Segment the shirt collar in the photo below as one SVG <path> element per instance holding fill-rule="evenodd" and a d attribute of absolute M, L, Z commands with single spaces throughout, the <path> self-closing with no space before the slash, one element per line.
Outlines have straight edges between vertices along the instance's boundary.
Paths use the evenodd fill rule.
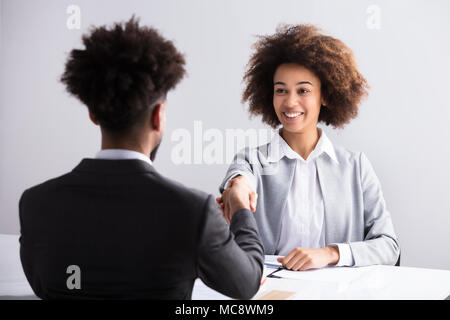
<path fill-rule="evenodd" d="M 144 161 L 151 165 L 152 165 L 152 162 L 149 157 L 146 156 L 142 153 L 130 150 L 124 149 L 103 149 L 98 152 L 95 157 L 97 159 L 118 160 L 123 160 L 136 159 Z"/>
<path fill-rule="evenodd" d="M 273 135 L 272 139 L 269 144 L 268 156 L 268 161 L 273 162 L 277 162 L 285 156 L 290 159 L 296 159 L 308 162 L 318 157 L 323 153 L 327 154 L 329 157 L 337 163 L 339 163 L 333 145 L 325 133 L 321 128 L 318 128 L 320 137 L 314 149 L 305 161 L 301 156 L 294 151 L 281 136 L 279 130 Z"/>

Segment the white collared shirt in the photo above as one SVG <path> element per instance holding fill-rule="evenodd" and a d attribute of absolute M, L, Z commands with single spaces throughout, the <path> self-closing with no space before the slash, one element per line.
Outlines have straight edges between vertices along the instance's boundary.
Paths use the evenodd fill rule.
<path fill-rule="evenodd" d="M 95 157 L 97 159 L 117 160 L 138 159 L 146 162 L 151 165 L 152 165 L 152 160 L 151 162 L 150 158 L 139 152 L 134 151 L 125 149 L 103 149 L 98 152 Z"/>
<path fill-rule="evenodd" d="M 273 137 L 269 145 L 269 161 L 273 162 L 277 162 L 284 157 L 296 160 L 294 175 L 287 197 L 286 207 L 281 217 L 281 231 L 280 240 L 276 252 L 277 255 L 286 255 L 292 251 L 295 247 L 314 248 L 321 248 L 326 246 L 325 239 L 325 234 L 324 203 L 317 172 L 316 160 L 320 157 L 329 157 L 334 161 L 338 162 L 333 145 L 321 128 L 318 128 L 320 137 L 315 147 L 306 160 L 296 153 L 277 132 Z M 354 264 L 354 260 L 349 244 L 333 244 L 338 247 L 340 256 L 337 266 L 350 266 Z M 242 172 L 235 175 L 229 179 L 239 174 L 245 176 L 249 173 Z"/>

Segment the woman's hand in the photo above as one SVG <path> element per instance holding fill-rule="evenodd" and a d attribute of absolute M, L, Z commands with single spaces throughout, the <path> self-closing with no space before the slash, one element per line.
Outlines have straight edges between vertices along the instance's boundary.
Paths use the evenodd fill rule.
<path fill-rule="evenodd" d="M 237 197 L 230 197 L 230 192 L 233 187 L 237 187 L 236 193 L 237 191 L 240 196 L 239 198 L 243 200 L 247 201 L 249 209 L 253 212 L 255 212 L 257 203 L 257 193 L 253 191 L 250 185 L 245 177 L 241 176 L 237 176 L 229 181 L 227 188 L 223 193 L 221 197 L 216 198 L 216 202 L 217 202 L 228 224 L 230 223 L 232 215 L 233 215 L 235 210 L 234 205 L 236 201 Z"/>
<path fill-rule="evenodd" d="M 339 260 L 339 250 L 337 246 L 332 245 L 322 248 L 315 249 L 309 248 L 304 248 L 298 247 L 293 250 L 287 255 L 283 258 L 278 258 L 278 262 L 281 262 L 283 266 L 287 269 L 295 271 L 303 271 L 311 269 L 322 268 L 329 265 L 335 265 Z"/>

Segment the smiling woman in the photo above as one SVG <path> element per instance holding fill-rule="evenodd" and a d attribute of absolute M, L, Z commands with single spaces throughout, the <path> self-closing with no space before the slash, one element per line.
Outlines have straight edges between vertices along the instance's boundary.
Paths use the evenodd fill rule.
<path fill-rule="evenodd" d="M 274 128 L 281 123 L 272 105 L 274 76 L 282 64 L 295 64 L 308 70 L 306 75 L 320 81 L 321 86 L 317 92 L 326 103 L 326 107 L 321 109 L 318 120 L 326 124 L 341 128 L 358 114 L 358 105 L 367 94 L 369 87 L 366 81 L 359 71 L 352 51 L 341 41 L 332 37 L 321 34 L 319 29 L 312 25 L 281 26 L 274 35 L 264 36 L 254 45 L 255 51 L 250 60 L 244 78 L 246 86 L 243 96 L 243 102 L 249 102 L 249 112 L 253 115 L 262 115 L 262 120 Z"/>
<path fill-rule="evenodd" d="M 316 128 L 320 112 L 321 106 L 325 104 L 321 95 L 321 83 L 318 77 L 311 71 L 297 64 L 291 63 L 287 63 L 279 66 L 274 75 L 274 85 L 273 104 L 275 112 L 279 121 L 283 126 L 283 137 L 294 149 L 298 153 L 305 159 L 308 157 L 308 149 L 302 148 L 302 144 L 295 143 L 299 140 L 295 138 L 297 132 L 316 132 Z"/>
<path fill-rule="evenodd" d="M 261 115 L 263 121 L 274 128 L 281 127 L 269 143 L 255 148 L 246 148 L 236 155 L 220 187 L 222 191 L 237 180 L 245 181 L 250 187 L 248 197 L 256 217 L 266 254 L 285 256 L 279 260 L 286 268 L 294 270 L 305 270 L 324 267 L 329 265 L 346 266 L 362 266 L 376 264 L 394 264 L 399 261 L 399 244 L 382 193 L 380 183 L 369 161 L 364 154 L 333 145 L 323 130 L 317 127 L 319 121 L 340 129 L 357 116 L 359 103 L 367 94 L 368 84 L 357 68 L 353 53 L 342 41 L 320 33 L 318 28 L 311 25 L 283 26 L 273 35 L 261 37 L 254 47 L 255 51 L 250 60 L 244 79 L 246 86 L 243 96 L 243 102 L 248 102 L 250 115 Z M 222 203 L 227 203 L 226 192 L 218 200 L 225 214 L 228 210 Z"/>

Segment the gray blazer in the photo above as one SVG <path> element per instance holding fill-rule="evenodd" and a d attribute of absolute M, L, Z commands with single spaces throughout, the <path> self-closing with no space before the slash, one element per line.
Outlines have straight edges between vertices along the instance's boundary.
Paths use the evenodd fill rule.
<path fill-rule="evenodd" d="M 324 154 L 316 159 L 319 181 L 323 196 L 325 212 L 325 245 L 336 243 L 349 243 L 356 266 L 364 266 L 378 264 L 394 265 L 398 260 L 400 252 L 398 240 L 395 234 L 390 214 L 387 210 L 379 181 L 367 157 L 361 152 L 353 152 L 341 147 L 334 146 L 339 164 L 332 160 L 328 155 Z M 255 216 L 264 247 L 265 253 L 270 255 L 277 254 L 276 249 L 280 240 L 281 224 L 281 215 L 285 207 L 288 191 L 291 184 L 295 167 L 295 160 L 284 157 L 276 162 L 271 162 L 269 155 L 269 143 L 255 148 L 245 148 L 235 156 L 219 189 L 223 192 L 225 185 L 230 178 L 237 174 L 242 174 L 248 178 L 258 194 L 258 201 Z"/>

